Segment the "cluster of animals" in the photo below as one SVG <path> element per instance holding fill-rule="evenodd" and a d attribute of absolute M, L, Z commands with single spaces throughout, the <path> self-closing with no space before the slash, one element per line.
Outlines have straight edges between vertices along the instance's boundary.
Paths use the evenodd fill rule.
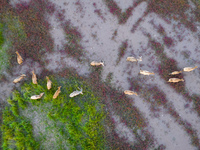
<path fill-rule="evenodd" d="M 82 92 L 82 88 L 78 90 L 81 90 L 79 91 L 77 90 L 73 92 L 69 95 L 69 97 L 73 97 L 79 95 L 79 94 L 83 94 Z M 37 78 L 35 73 L 34 72 L 33 70 L 32 73 L 32 83 L 34 84 L 38 84 L 37 82 Z M 17 56 L 17 60 L 18 64 L 22 64 L 23 62 L 23 60 L 20 54 L 16 51 Z M 13 83 L 18 83 L 20 81 L 25 77 L 27 76 L 24 74 L 22 74 L 22 75 L 14 80 Z M 52 81 L 49 79 L 50 78 L 46 76 L 47 82 L 47 89 L 50 90 L 51 88 Z M 40 95 L 35 95 L 31 96 L 30 100 L 31 99 L 39 99 L 44 95 L 44 91 L 43 93 L 38 94 Z M 54 93 L 53 98 L 54 99 L 56 99 L 61 91 L 61 89 L 60 91 L 61 86 L 59 86 L 57 91 Z"/>
<path fill-rule="evenodd" d="M 140 57 L 137 59 L 133 57 L 127 57 L 126 61 L 135 62 L 142 61 L 142 57 Z M 175 78 L 171 78 L 167 81 L 169 82 L 173 82 L 174 83 L 182 81 L 184 81 L 184 79 Z M 140 74 L 147 75 L 154 75 L 155 73 L 144 70 L 140 70 Z M 188 72 L 192 71 L 198 67 L 196 66 L 194 67 L 187 67 L 183 68 L 183 71 Z M 136 92 L 128 90 L 125 90 L 124 93 L 128 95 L 134 95 L 138 96 L 138 94 Z M 100 65 L 104 66 L 104 64 L 101 60 L 101 62 L 92 61 L 94 62 L 91 62 L 91 65 L 94 66 L 100 66 Z M 170 75 L 176 75 L 182 73 L 182 71 L 175 71 L 169 74 Z"/>
<path fill-rule="evenodd" d="M 133 57 L 127 57 L 126 61 L 135 62 L 142 61 L 142 57 L 140 57 L 137 59 Z M 104 66 L 104 62 L 103 61 L 99 62 L 93 61 L 89 64 L 92 66 Z M 81 89 L 79 88 L 80 91 L 77 90 L 71 93 L 69 96 L 72 97 L 76 96 L 80 94 L 84 94 L 82 92 L 82 87 Z M 155 73 L 147 71 L 148 70 L 140 70 L 140 74 L 147 75 L 154 75 Z M 171 78 L 167 81 L 169 82 L 173 82 L 174 83 L 182 81 L 184 81 L 184 79 L 175 78 Z M 124 93 L 128 95 L 134 95 L 138 96 L 139 95 L 135 92 L 130 90 L 125 90 Z M 20 64 L 22 64 L 23 60 L 19 53 L 16 50 L 17 58 L 17 62 Z M 183 68 L 183 71 L 188 72 L 192 71 L 198 67 L 196 66 L 194 67 L 187 67 Z M 32 80 L 33 84 L 37 84 L 37 79 L 36 75 L 33 70 L 32 73 Z M 50 90 L 51 88 L 52 81 L 46 76 L 47 82 L 47 89 Z M 23 79 L 23 78 L 27 75 L 23 74 L 22 75 L 14 80 L 13 83 L 16 83 Z M 40 99 L 44 94 L 45 93 L 40 93 L 42 94 L 36 95 L 31 96 L 31 99 Z M 57 91 L 55 93 L 54 92 L 53 99 L 57 98 L 61 90 L 60 91 L 61 86 L 59 86 Z M 182 73 L 182 71 L 175 71 L 169 74 L 170 75 L 176 75 Z"/>

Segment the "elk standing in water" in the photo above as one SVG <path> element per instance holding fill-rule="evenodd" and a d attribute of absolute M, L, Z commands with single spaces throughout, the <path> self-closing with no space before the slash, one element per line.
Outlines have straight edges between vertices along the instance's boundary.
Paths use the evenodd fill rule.
<path fill-rule="evenodd" d="M 126 61 L 135 62 L 142 61 L 142 57 L 142 56 L 138 58 L 140 59 L 137 59 L 133 57 L 127 57 Z"/>
<path fill-rule="evenodd" d="M 140 70 L 140 74 L 147 75 L 154 75 L 155 73 L 144 70 Z"/>
<path fill-rule="evenodd" d="M 182 73 L 182 71 L 175 71 L 169 74 L 170 75 L 174 75 Z"/>
<path fill-rule="evenodd" d="M 19 51 L 14 52 L 17 54 L 17 60 L 18 64 L 22 64 L 23 60 L 19 53 L 17 52 Z"/>
<path fill-rule="evenodd" d="M 99 62 L 93 61 L 89 64 L 92 66 L 100 66 L 100 65 L 104 66 L 104 62 L 103 61 Z"/>
<path fill-rule="evenodd" d="M 17 83 L 21 80 L 27 75 L 23 74 L 22 75 L 14 80 L 13 83 Z"/>
<path fill-rule="evenodd" d="M 173 82 L 173 83 L 177 82 L 184 81 L 184 79 L 175 78 L 171 78 L 167 81 L 169 82 Z"/>
<path fill-rule="evenodd" d="M 129 90 L 125 90 L 124 93 L 125 94 L 130 95 L 134 95 L 138 96 L 139 95 L 135 92 Z"/>
<path fill-rule="evenodd" d="M 33 84 L 37 84 L 37 78 L 35 73 L 34 72 L 33 70 L 32 72 L 32 80 Z"/>
<path fill-rule="evenodd" d="M 31 99 L 39 99 L 43 96 L 44 92 L 38 95 L 35 95 L 31 96 Z"/>
<path fill-rule="evenodd" d="M 69 95 L 69 97 L 73 97 L 79 95 L 80 94 L 84 94 L 82 92 L 82 88 L 80 89 L 79 87 L 80 91 L 77 90 L 73 92 Z"/>
<path fill-rule="evenodd" d="M 47 82 L 47 89 L 50 90 L 51 88 L 52 81 L 49 79 L 50 78 L 46 76 Z"/>
<path fill-rule="evenodd" d="M 187 67 L 183 68 L 183 71 L 188 72 L 192 71 L 198 67 L 196 65 L 195 67 L 191 68 L 193 67 Z"/>
<path fill-rule="evenodd" d="M 59 86 L 57 91 L 54 93 L 53 98 L 53 99 L 57 98 L 57 97 L 61 91 L 61 89 L 60 91 L 61 86 Z"/>

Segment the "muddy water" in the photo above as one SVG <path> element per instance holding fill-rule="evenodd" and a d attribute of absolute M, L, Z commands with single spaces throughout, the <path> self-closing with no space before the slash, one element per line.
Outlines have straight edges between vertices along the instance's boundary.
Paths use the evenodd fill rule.
<path fill-rule="evenodd" d="M 95 5 L 88 0 L 72 2 L 71 0 L 61 0 L 57 1 L 51 0 L 58 8 L 59 10 L 64 9 L 65 20 L 70 20 L 73 26 L 78 28 L 83 37 L 81 41 L 81 44 L 86 55 L 86 60 L 90 60 L 80 63 L 66 54 L 64 55 L 59 52 L 63 49 L 63 44 L 66 42 L 65 39 L 64 31 L 55 18 L 55 14 L 51 16 L 47 16 L 52 27 L 51 35 L 54 39 L 55 45 L 54 52 L 45 54 L 43 59 L 48 62 L 45 67 L 46 69 L 57 72 L 66 67 L 73 67 L 83 76 L 87 76 L 90 72 L 89 62 L 93 60 L 99 61 L 102 60 L 106 62 L 102 72 L 102 81 L 105 81 L 106 76 L 110 73 L 113 73 L 113 79 L 111 83 L 117 87 L 121 87 L 122 91 L 129 89 L 130 85 L 127 79 L 137 77 L 140 69 L 151 71 L 155 72 L 156 75 L 151 77 L 144 77 L 143 80 L 146 84 L 152 85 L 156 85 L 167 95 L 167 99 L 171 102 L 176 110 L 183 119 L 188 121 L 197 132 L 198 138 L 200 138 L 200 125 L 199 118 L 196 112 L 190 107 L 186 109 L 184 107 L 187 103 L 183 96 L 175 92 L 158 74 L 157 64 L 161 63 L 161 60 L 155 55 L 155 51 L 149 48 L 148 39 L 145 33 L 150 34 L 152 38 L 164 45 L 163 36 L 159 33 L 155 27 L 161 25 L 165 31 L 167 36 L 173 38 L 173 45 L 170 47 L 164 46 L 164 51 L 168 57 L 176 60 L 179 68 L 187 67 L 200 66 L 200 54 L 199 50 L 200 46 L 198 35 L 197 33 L 192 32 L 183 25 L 178 25 L 178 22 L 174 20 L 167 22 L 158 15 L 154 13 L 151 13 L 144 17 L 143 20 L 136 29 L 134 33 L 131 32 L 133 25 L 142 17 L 148 6 L 147 2 L 143 2 L 136 7 L 133 11 L 132 14 L 125 24 L 120 25 L 116 16 L 112 15 L 103 1 L 99 0 L 95 1 Z M 184 149 L 196 149 L 191 144 L 191 139 L 190 138 L 183 129 L 164 109 L 161 109 L 159 117 L 152 117 L 152 114 L 150 110 L 150 104 L 145 101 L 142 97 L 139 96 L 133 99 L 133 105 L 137 107 L 144 115 L 148 122 L 148 126 L 147 128 L 156 139 L 155 145 L 165 144 L 166 148 L 171 150 Z M 190 95 L 195 94 L 200 94 L 200 69 L 198 68 L 192 72 L 187 72 L 183 74 L 187 89 Z M 13 74 L 13 76 L 9 77 L 9 82 L 13 80 L 15 76 L 25 73 L 29 74 L 32 69 L 35 69 L 36 74 L 40 74 L 42 71 L 39 64 L 28 59 L 22 66 L 18 66 Z M 129 133 L 131 129 L 127 128 L 124 124 L 121 123 L 119 117 L 113 115 L 113 117 L 116 121 L 116 133 L 121 137 L 128 137 L 126 142 L 133 143 L 135 138 L 134 135 Z M 120 46 L 127 39 L 128 46 L 126 52 L 117 66 L 116 63 L 119 51 L 118 50 Z M 7 82 L 0 85 L 4 89 L 4 101 L 6 96 L 8 96 L 14 86 L 12 83 Z M 125 60 L 127 56 L 132 56 L 137 57 L 142 56 L 143 61 L 138 63 L 132 63 Z M 115 1 L 123 11 L 133 4 L 128 1 L 123 3 L 117 0 Z M 94 13 L 95 9 L 100 9 L 103 18 Z M 113 40 L 113 35 L 116 30 L 117 34 Z M 184 51 L 188 53 L 188 57 L 184 55 Z M 191 101 L 190 106 L 194 105 Z M 14 1 L 10 2 L 14 5 Z"/>

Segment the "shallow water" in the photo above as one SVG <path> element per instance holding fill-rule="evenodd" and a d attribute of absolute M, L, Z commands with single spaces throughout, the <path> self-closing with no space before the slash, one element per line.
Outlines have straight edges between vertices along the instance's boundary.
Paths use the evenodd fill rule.
<path fill-rule="evenodd" d="M 171 19 L 169 23 L 159 15 L 154 13 L 150 13 L 143 17 L 144 13 L 148 7 L 148 3 L 144 1 L 135 8 L 125 24 L 118 24 L 118 18 L 109 12 L 108 8 L 102 0 L 96 0 L 95 5 L 89 0 L 72 1 L 70 0 L 51 0 L 55 5 L 59 11 L 64 9 L 65 20 L 70 20 L 72 25 L 77 28 L 83 37 L 80 42 L 86 55 L 86 62 L 81 63 L 75 59 L 65 54 L 60 53 L 66 41 L 64 31 L 62 27 L 56 19 L 55 13 L 51 16 L 47 15 L 48 20 L 52 28 L 51 34 L 54 40 L 54 52 L 46 53 L 43 57 L 44 61 L 48 61 L 44 68 L 51 71 L 58 72 L 67 67 L 75 68 L 81 76 L 87 76 L 90 72 L 89 62 L 94 60 L 97 61 L 106 61 L 102 71 L 102 81 L 104 81 L 109 73 L 113 73 L 113 79 L 110 83 L 116 87 L 120 87 L 122 91 L 130 88 L 130 84 L 126 78 L 135 78 L 142 75 L 138 74 L 140 69 L 145 70 L 152 71 L 157 75 L 153 76 L 144 76 L 143 79 L 144 86 L 156 85 L 162 91 L 166 94 L 166 98 L 173 106 L 178 113 L 181 119 L 185 120 L 190 123 L 200 139 L 200 119 L 196 111 L 192 107 L 194 102 L 188 102 L 182 94 L 176 92 L 158 73 L 157 65 L 163 62 L 155 55 L 155 51 L 149 47 L 149 39 L 146 35 L 147 32 L 151 38 L 164 45 L 164 51 L 167 57 L 176 60 L 178 68 L 200 66 L 200 54 L 199 50 L 200 46 L 199 37 L 198 33 L 200 28 L 199 22 L 196 24 L 198 28 L 197 32 L 193 32 L 177 21 Z M 175 150 L 188 150 L 197 149 L 191 143 L 191 139 L 182 127 L 175 120 L 172 116 L 166 113 L 166 109 L 162 107 L 157 117 L 153 117 L 150 107 L 151 104 L 146 101 L 140 94 L 138 97 L 132 96 L 127 97 L 133 97 L 133 105 L 137 107 L 143 114 L 148 124 L 147 130 L 152 134 L 155 139 L 154 143 L 156 147 L 162 144 L 166 146 L 166 149 Z M 188 91 L 190 95 L 195 94 L 200 94 L 200 71 L 198 67 L 197 69 L 191 72 L 184 72 L 185 87 Z M 118 116 L 113 115 L 115 122 L 115 130 L 119 137 L 126 137 L 129 144 L 134 143 L 135 135 L 131 133 L 131 129 L 121 122 Z M 8 78 L 12 81 L 14 78 L 22 73 L 27 73 L 31 71 L 30 66 L 38 75 L 43 71 L 37 62 L 33 62 L 27 59 L 23 66 L 16 67 L 13 73 L 13 77 Z M 116 64 L 120 45 L 127 39 L 128 46 L 126 52 L 117 66 Z M 5 94 L 2 99 L 8 96 L 14 86 L 10 82 L 1 83 L 1 89 Z M 124 12 L 128 7 L 133 5 L 132 1 L 123 1 L 116 0 L 117 5 Z M 142 56 L 142 62 L 137 63 L 127 62 L 125 58 L 129 56 L 137 57 Z M 173 44 L 168 48 L 163 41 L 164 36 L 172 38 Z M 141 21 L 134 32 L 131 32 L 132 26 L 143 16 Z M 160 34 L 156 28 L 161 25 L 165 31 L 165 35 Z M 101 10 L 101 17 L 94 11 L 97 9 Z M 189 53 L 187 57 L 183 55 L 185 51 Z M 117 35 L 113 38 L 114 31 L 117 31 Z M 18 1 L 11 1 L 12 6 Z M 191 107 L 184 108 L 187 103 Z"/>

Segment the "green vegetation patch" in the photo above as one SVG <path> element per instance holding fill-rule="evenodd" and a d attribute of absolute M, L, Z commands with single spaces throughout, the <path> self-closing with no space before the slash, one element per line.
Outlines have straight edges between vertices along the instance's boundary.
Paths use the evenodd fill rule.
<path fill-rule="evenodd" d="M 39 85 L 34 85 L 31 83 L 26 83 L 21 86 L 21 91 L 14 91 L 12 100 L 8 100 L 8 101 L 12 107 L 11 108 L 15 117 L 18 118 L 23 117 L 30 121 L 33 126 L 35 139 L 39 142 L 40 148 L 45 149 L 49 149 L 53 145 L 53 149 L 66 149 L 67 147 L 70 149 L 104 149 L 104 145 L 105 141 L 103 136 L 104 134 L 104 130 L 103 125 L 105 114 L 103 111 L 103 105 L 99 103 L 99 98 L 94 95 L 90 87 L 84 81 L 80 81 L 76 78 L 62 78 L 50 76 L 50 80 L 54 83 L 52 85 L 52 89 L 47 90 L 46 84 L 46 80 L 38 80 Z M 83 89 L 83 93 L 75 97 L 71 98 L 69 96 L 73 91 L 78 90 L 78 87 Z M 41 99 L 36 100 L 32 100 L 29 98 L 33 95 L 37 95 L 43 92 L 45 93 Z M 61 86 L 61 92 L 57 98 L 55 99 L 52 98 L 58 86 Z M 7 115 L 4 115 L 5 120 Z M 18 107 L 15 106 L 19 106 L 19 110 Z"/>
<path fill-rule="evenodd" d="M 3 71 L 9 67 L 12 59 L 13 59 L 15 55 L 9 55 L 9 53 L 14 53 L 14 49 L 11 47 L 15 47 L 13 45 L 13 41 L 19 40 L 22 41 L 26 38 L 26 35 L 24 31 L 23 25 L 19 20 L 19 18 L 9 13 L 8 14 L 4 14 L 0 15 L 1 20 L 2 18 L 2 23 L 0 23 L 0 76 L 1 76 Z"/>
<path fill-rule="evenodd" d="M 0 48 L 4 42 L 5 38 L 4 40 L 3 31 L 3 26 L 4 26 L 1 22 L 0 25 Z"/>
<path fill-rule="evenodd" d="M 3 112 L 3 123 L 1 127 L 3 142 L 2 147 L 4 150 L 11 149 L 24 149 L 31 150 L 38 149 L 39 144 L 34 140 L 32 132 L 32 126 L 29 121 L 26 120 L 23 116 L 19 116 L 18 104 L 13 100 L 9 100 L 12 105 L 8 107 L 7 106 Z"/>
<path fill-rule="evenodd" d="M 12 45 L 14 41 L 22 41 L 26 39 L 26 35 L 24 29 L 24 25 L 19 21 L 19 17 L 15 16 L 10 13 L 8 14 L 3 16 L 3 20 L 5 24 L 5 28 L 4 29 L 6 33 L 6 37 L 8 41 L 9 39 L 12 43 Z"/>
<path fill-rule="evenodd" d="M 0 23 L 0 74 L 2 74 L 2 72 L 7 65 L 8 65 L 8 61 L 7 50 L 9 46 L 9 44 L 7 40 L 5 43 L 5 37 L 3 33 L 4 27 L 5 25 L 2 23 Z"/>

